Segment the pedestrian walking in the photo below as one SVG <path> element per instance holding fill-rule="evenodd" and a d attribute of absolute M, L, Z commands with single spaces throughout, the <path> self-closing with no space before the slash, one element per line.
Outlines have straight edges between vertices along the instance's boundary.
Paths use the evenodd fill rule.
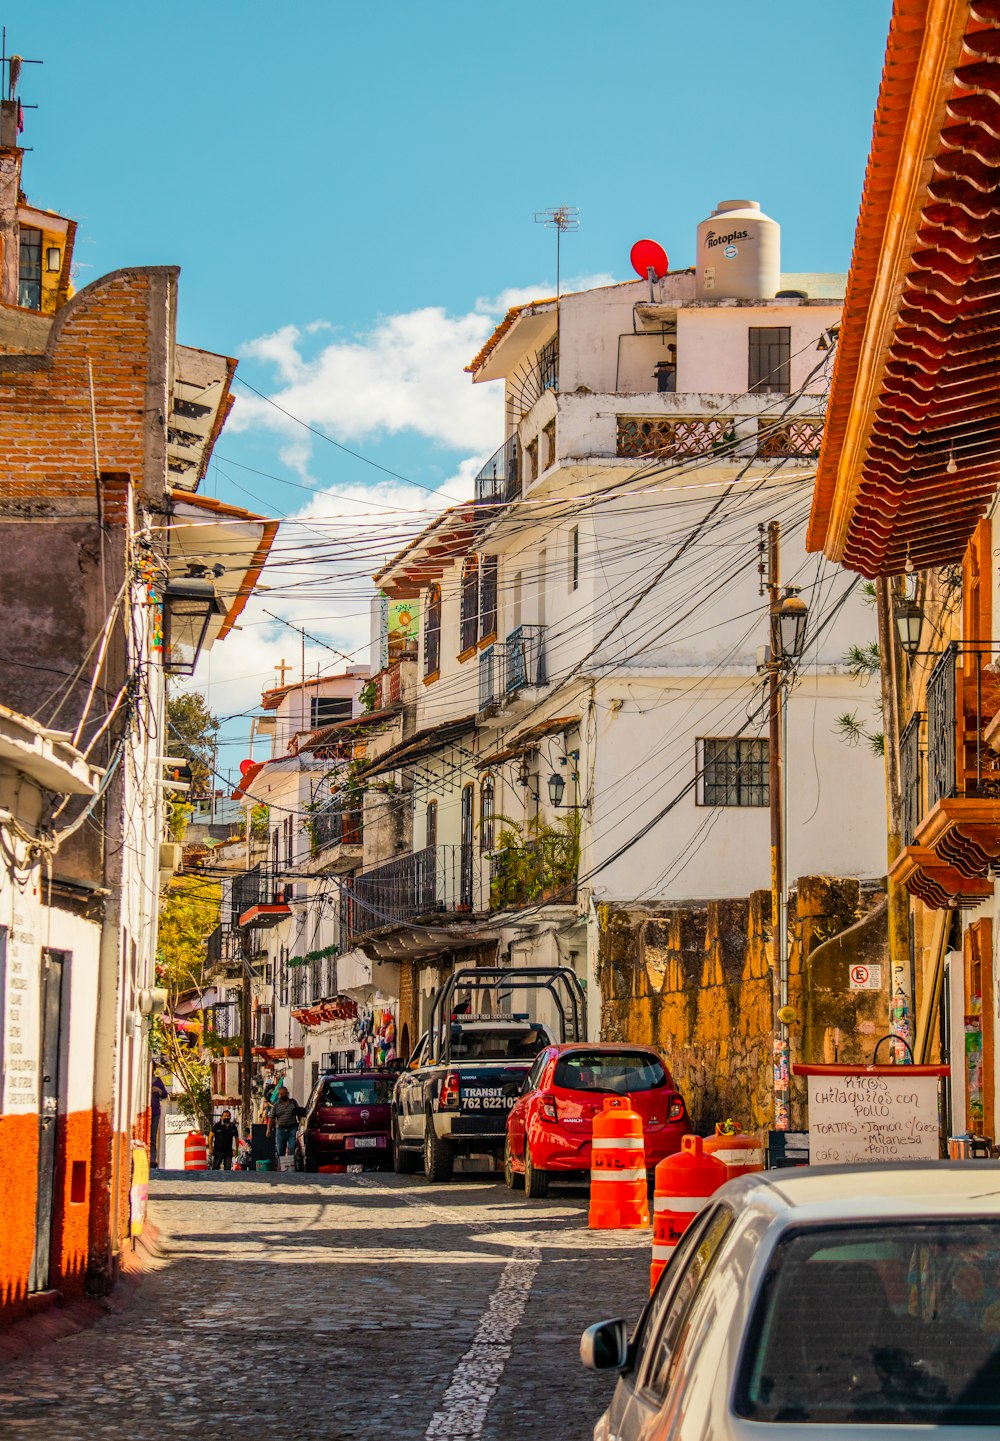
<path fill-rule="evenodd" d="M 164 1082 L 160 1075 L 154 1069 L 150 1095 L 150 1168 L 158 1168 L 158 1143 L 161 1115 L 161 1104 L 168 1096 L 168 1092 Z"/>
<path fill-rule="evenodd" d="M 301 1109 L 298 1104 L 290 1095 L 286 1086 L 281 1086 L 276 1100 L 272 1103 L 268 1121 L 268 1134 L 273 1134 L 275 1138 L 276 1154 L 279 1159 L 284 1155 L 294 1155 L 294 1141 Z"/>
<path fill-rule="evenodd" d="M 232 1120 L 231 1111 L 225 1110 L 219 1120 L 214 1122 L 209 1133 L 211 1144 L 211 1169 L 232 1170 L 235 1143 L 238 1141 L 238 1127 Z"/>

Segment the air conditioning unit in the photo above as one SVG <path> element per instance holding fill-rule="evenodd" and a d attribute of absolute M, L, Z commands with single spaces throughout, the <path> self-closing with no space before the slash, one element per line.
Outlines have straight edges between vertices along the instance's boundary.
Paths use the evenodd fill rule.
<path fill-rule="evenodd" d="M 159 850 L 159 871 L 164 872 L 175 872 L 180 869 L 183 861 L 183 848 L 181 844 L 174 842 L 161 842 Z"/>

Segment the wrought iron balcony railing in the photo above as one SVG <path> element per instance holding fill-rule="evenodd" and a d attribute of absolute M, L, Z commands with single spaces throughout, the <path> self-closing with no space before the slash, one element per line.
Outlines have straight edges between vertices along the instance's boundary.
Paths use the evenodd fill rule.
<path fill-rule="evenodd" d="M 938 660 L 927 682 L 927 811 L 940 801 L 956 797 L 975 799 L 1000 799 L 1000 760 L 984 739 L 984 731 L 1000 709 L 1000 677 L 987 668 L 995 646 L 984 644 L 952 643 Z"/>
<path fill-rule="evenodd" d="M 475 479 L 475 504 L 497 505 L 508 503 L 516 499 L 521 494 L 518 439 L 515 431 L 483 467 Z"/>
<path fill-rule="evenodd" d="M 251 925 L 273 925 L 292 913 L 289 904 L 294 888 L 272 864 L 262 862 L 247 872 L 233 878 L 231 896 L 230 927 L 234 929 Z"/>
<path fill-rule="evenodd" d="M 311 816 L 309 823 L 312 849 L 315 854 L 328 847 L 340 845 L 360 847 L 363 840 L 363 814 L 356 800 L 346 803 L 343 799 L 337 798 Z"/>
<path fill-rule="evenodd" d="M 466 845 L 443 845 L 405 854 L 347 878 L 342 882 L 340 911 L 342 946 L 369 931 L 443 913 L 469 913 L 475 908 L 479 889 L 478 851 L 471 839 Z"/>
<path fill-rule="evenodd" d="M 479 658 L 479 681 L 478 694 L 479 710 L 484 711 L 509 699 L 525 688 L 545 685 L 546 679 L 544 645 L 545 627 L 538 625 L 522 625 L 512 631 L 504 642 L 496 642 L 482 651 Z"/>
<path fill-rule="evenodd" d="M 925 759 L 923 729 L 924 715 L 920 712 L 914 712 L 900 736 L 900 772 L 902 811 L 902 845 L 914 844 L 916 830 L 925 812 L 924 801 L 924 781 Z"/>

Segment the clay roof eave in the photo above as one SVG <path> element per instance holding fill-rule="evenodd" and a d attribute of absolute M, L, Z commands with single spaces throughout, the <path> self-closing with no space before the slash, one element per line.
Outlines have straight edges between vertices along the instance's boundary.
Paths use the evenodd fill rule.
<path fill-rule="evenodd" d="M 970 270 L 963 272 L 966 292 L 928 271 L 928 230 L 941 208 L 942 177 L 956 153 L 941 132 L 956 122 L 948 112 L 956 97 L 971 93 L 955 77 L 968 71 L 970 55 L 962 49 L 991 24 L 975 18 L 968 0 L 895 0 L 831 389 L 806 546 L 865 574 L 894 574 L 903 567 L 911 533 L 914 546 L 921 543 L 922 481 L 903 496 L 898 482 L 909 479 L 904 447 L 892 461 L 898 468 L 896 485 L 886 475 L 884 443 L 875 438 L 898 418 L 904 437 L 919 404 L 906 393 L 914 388 L 899 380 L 918 360 L 932 372 L 923 388 L 922 437 L 924 444 L 945 448 L 957 397 L 942 368 L 934 374 L 935 336 L 952 318 L 969 317 L 968 297 L 987 314 L 992 303 Z M 964 512 L 960 524 L 938 538 L 924 537 L 925 564 L 937 564 L 962 552 L 961 535 L 967 535 L 983 510 L 982 495 L 966 496 L 956 481 L 953 498 Z M 864 535 L 876 512 L 885 518 L 896 541 Z M 941 486 L 942 476 L 929 484 L 928 496 Z M 968 247 L 965 261 L 974 263 L 975 247 Z"/>

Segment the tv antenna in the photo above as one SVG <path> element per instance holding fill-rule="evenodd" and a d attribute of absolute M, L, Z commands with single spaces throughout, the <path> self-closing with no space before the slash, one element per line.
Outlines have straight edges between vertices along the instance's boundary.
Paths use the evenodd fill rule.
<path fill-rule="evenodd" d="M 557 254 L 557 275 L 556 298 L 559 299 L 561 292 L 561 240 L 563 234 L 578 230 L 580 225 L 578 207 L 565 205 L 550 208 L 534 213 L 534 222 L 556 230 L 557 242 L 556 246 Z"/>

